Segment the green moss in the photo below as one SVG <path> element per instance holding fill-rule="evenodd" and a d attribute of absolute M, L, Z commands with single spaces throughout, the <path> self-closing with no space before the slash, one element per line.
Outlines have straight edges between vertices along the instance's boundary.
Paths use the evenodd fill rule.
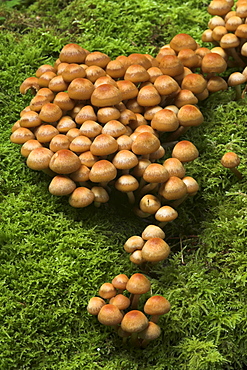
<path fill-rule="evenodd" d="M 32 76 L 41 64 L 54 62 L 66 42 L 78 42 L 90 50 L 99 50 L 113 56 L 135 52 L 155 53 L 160 46 L 168 42 L 176 33 L 187 32 L 200 41 L 200 35 L 206 27 L 209 16 L 206 12 L 207 2 L 191 0 L 182 4 L 178 0 L 167 3 L 160 1 L 69 1 L 39 0 L 28 7 L 10 11 L 1 6 L 0 15 L 4 18 L 0 35 L 0 128 L 0 282 L 1 286 L 0 313 L 2 324 L 0 338 L 0 368 L 6 370 L 21 369 L 64 370 L 81 369 L 160 370 L 169 369 L 218 370 L 243 369 L 247 362 L 246 293 L 246 216 L 247 202 L 246 165 L 247 151 L 245 143 L 246 129 L 246 100 L 234 102 L 234 91 L 213 94 L 200 106 L 206 120 L 201 126 L 189 130 L 184 137 L 198 146 L 200 157 L 186 166 L 187 174 L 193 176 L 200 185 L 200 190 L 195 197 L 187 199 L 179 208 L 179 218 L 165 227 L 166 239 L 172 251 L 168 260 L 151 268 L 148 274 L 152 283 L 152 293 L 164 295 L 172 304 L 171 312 L 161 319 L 162 336 L 144 350 L 134 349 L 124 345 L 111 329 L 102 326 L 85 310 L 89 298 L 97 294 L 99 286 L 120 273 L 132 274 L 140 269 L 131 264 L 122 246 L 130 235 L 140 235 L 147 222 L 134 216 L 127 204 L 125 195 L 111 194 L 110 204 L 97 209 L 92 206 L 79 210 L 69 206 L 67 197 L 55 197 L 48 193 L 49 177 L 28 168 L 18 146 L 9 141 L 11 126 L 19 117 L 19 113 L 29 102 L 32 95 L 20 96 L 19 86 L 26 77 Z M 242 160 L 239 168 L 245 177 L 239 182 L 231 172 L 220 165 L 220 157 L 228 150 L 236 151 Z"/>

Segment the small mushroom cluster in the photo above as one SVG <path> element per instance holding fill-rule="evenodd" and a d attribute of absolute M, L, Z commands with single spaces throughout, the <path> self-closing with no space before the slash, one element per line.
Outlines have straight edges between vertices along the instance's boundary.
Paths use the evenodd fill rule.
<path fill-rule="evenodd" d="M 208 7 L 208 11 L 212 16 L 208 23 L 208 28 L 202 35 L 202 41 L 211 43 L 215 46 L 210 51 L 220 55 L 223 57 L 229 67 L 239 67 L 242 72 L 239 71 L 231 73 L 228 78 L 225 88 L 230 87 L 235 87 L 237 100 L 244 95 L 245 91 L 241 92 L 241 85 L 246 83 L 247 79 L 247 71 L 246 67 L 247 57 L 247 0 L 238 0 L 235 4 L 233 0 L 229 1 L 225 0 L 212 0 Z"/>
<path fill-rule="evenodd" d="M 90 52 L 76 44 L 68 44 L 63 47 L 57 61 L 52 65 L 45 64 L 38 68 L 35 77 L 29 77 L 20 85 L 20 92 L 25 94 L 30 90 L 35 94 L 30 103 L 20 114 L 20 118 L 12 127 L 11 141 L 21 145 L 21 153 L 26 159 L 27 166 L 33 170 L 44 171 L 52 177 L 49 187 L 51 194 L 59 196 L 69 196 L 69 204 L 74 207 L 81 208 L 93 203 L 97 206 L 108 201 L 111 187 L 127 194 L 130 203 L 136 203 L 136 212 L 143 216 L 157 214 L 158 221 L 163 221 L 162 210 L 158 211 L 157 204 L 160 208 L 167 202 L 184 199 L 189 193 L 184 175 L 178 174 L 177 167 L 198 157 L 198 150 L 189 140 L 174 141 L 190 127 L 200 125 L 203 121 L 203 116 L 196 104 L 201 99 L 207 83 L 204 77 L 184 66 L 189 65 L 180 55 L 186 45 L 193 52 L 198 47 L 195 41 L 190 35 L 182 34 L 173 38 L 170 46 L 162 47 L 156 57 L 146 54 L 132 54 L 128 56 L 120 56 L 113 60 L 100 51 Z M 165 154 L 164 146 L 174 145 L 169 170 L 167 165 L 157 163 Z M 156 207 L 151 207 L 150 197 L 157 201 Z M 165 144 L 161 145 L 163 139 Z"/>
<path fill-rule="evenodd" d="M 164 241 L 165 235 L 164 231 L 159 227 L 155 225 L 148 225 L 143 231 L 141 236 L 135 235 L 127 239 L 124 245 L 124 250 L 128 253 L 130 253 L 130 261 L 135 264 L 140 265 L 145 264 L 143 263 L 148 262 L 155 263 L 164 260 L 168 257 L 170 252 L 170 248 L 168 244 Z"/>
<path fill-rule="evenodd" d="M 160 336 L 161 330 L 158 324 L 159 317 L 170 311 L 170 304 L 168 300 L 162 296 L 158 295 L 151 296 L 144 302 L 143 311 L 138 309 L 141 295 L 148 293 L 151 287 L 151 283 L 147 277 L 140 273 L 135 273 L 129 278 L 124 274 L 120 274 L 114 277 L 111 283 L 103 283 L 98 292 L 99 297 L 93 297 L 88 301 L 87 310 L 90 314 L 95 315 L 100 323 L 107 326 L 113 327 L 119 336 L 122 337 L 125 343 L 129 337 L 134 346 L 145 348 L 151 340 L 154 340 Z"/>

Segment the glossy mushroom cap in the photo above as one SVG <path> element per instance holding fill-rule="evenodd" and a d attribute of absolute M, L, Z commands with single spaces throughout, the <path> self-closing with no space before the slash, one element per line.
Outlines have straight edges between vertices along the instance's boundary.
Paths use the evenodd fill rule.
<path fill-rule="evenodd" d="M 114 179 L 117 175 L 117 171 L 115 167 L 110 161 L 106 160 L 98 160 L 92 167 L 89 176 L 90 181 L 102 183 L 103 182 L 108 182 Z"/>
<path fill-rule="evenodd" d="M 109 303 L 114 305 L 118 307 L 120 310 L 124 310 L 128 308 L 130 305 L 130 299 L 122 294 L 117 294 L 117 295 L 111 298 L 109 302 Z"/>
<path fill-rule="evenodd" d="M 147 342 L 157 339 L 161 334 L 161 330 L 159 326 L 155 323 L 151 321 L 149 321 L 148 327 L 141 332 L 139 333 L 139 337 L 143 339 L 143 341 L 141 345 L 141 347 L 146 346 Z"/>
<path fill-rule="evenodd" d="M 106 303 L 102 298 L 98 297 L 92 297 L 89 301 L 87 307 L 87 311 L 92 315 L 98 315 L 98 314 L 101 309 Z"/>
<path fill-rule="evenodd" d="M 232 152 L 226 152 L 221 159 L 221 163 L 224 167 L 228 168 L 232 168 L 237 167 L 240 163 L 240 159 L 238 155 L 236 153 Z"/>
<path fill-rule="evenodd" d="M 184 33 L 180 33 L 180 34 L 175 35 L 170 42 L 170 47 L 178 53 L 181 50 L 189 48 L 188 49 L 196 50 L 197 48 L 197 44 L 195 40 L 189 35 Z"/>
<path fill-rule="evenodd" d="M 165 234 L 163 230 L 159 227 L 156 225 L 149 225 L 143 230 L 142 235 L 142 239 L 147 240 L 152 239 L 150 238 L 158 237 L 162 239 L 166 238 L 165 237 Z"/>
<path fill-rule="evenodd" d="M 170 206 L 166 205 L 161 207 L 160 207 L 155 214 L 155 219 L 160 222 L 168 222 L 172 221 L 178 217 L 178 212 L 173 208 Z"/>
<path fill-rule="evenodd" d="M 130 293 L 135 294 L 142 294 L 147 293 L 150 289 L 151 285 L 150 281 L 146 278 L 146 276 L 140 273 L 134 273 L 129 279 L 127 283 L 126 288 Z"/>
<path fill-rule="evenodd" d="M 162 184 L 159 191 L 159 194 L 168 200 L 174 200 L 179 199 L 183 197 L 187 194 L 187 188 L 183 181 L 178 177 L 174 176 L 171 176 L 166 183 Z"/>
<path fill-rule="evenodd" d="M 143 245 L 144 245 L 144 241 L 142 237 L 134 235 L 127 239 L 127 240 L 124 245 L 124 248 L 126 252 L 131 253 L 135 251 L 135 250 L 139 250 L 142 249 Z"/>
<path fill-rule="evenodd" d="M 82 208 L 86 207 L 91 204 L 94 200 L 94 195 L 92 191 L 86 187 L 84 187 L 80 186 L 82 187 L 77 187 L 72 193 L 69 198 L 69 204 L 73 207 L 78 208 Z"/>
<path fill-rule="evenodd" d="M 145 260 L 151 262 L 156 262 L 161 261 L 167 258 L 170 253 L 170 247 L 163 239 L 155 237 L 157 238 L 152 238 L 146 241 L 142 249 L 142 255 L 144 259 Z"/>
<path fill-rule="evenodd" d="M 146 302 L 144 306 L 144 312 L 149 315 L 163 315 L 169 312 L 171 307 L 170 303 L 165 297 L 158 295 L 154 295 L 156 296 L 151 296 Z"/>
<path fill-rule="evenodd" d="M 44 170 L 49 168 L 49 164 L 52 157 L 54 153 L 49 149 L 48 148 L 40 147 L 31 151 L 27 158 L 27 162 L 26 162 L 28 167 L 34 170 Z"/>
<path fill-rule="evenodd" d="M 148 320 L 147 318 L 141 311 L 137 310 L 132 310 L 128 312 L 127 312 L 123 318 L 122 322 L 121 323 L 121 328 L 125 331 L 131 333 L 137 333 L 143 331 L 148 325 Z"/>
<path fill-rule="evenodd" d="M 60 175 L 56 175 L 58 176 L 53 177 L 49 185 L 49 192 L 54 195 L 59 196 L 69 195 L 70 194 L 75 190 L 76 186 L 75 182 L 71 179 L 68 177 Z"/>
<path fill-rule="evenodd" d="M 181 178 L 182 178 L 185 176 L 186 170 L 184 166 L 180 160 L 176 158 L 167 158 L 163 163 L 163 165 L 169 174 L 170 178 L 171 176 L 175 176 Z"/>
<path fill-rule="evenodd" d="M 59 56 L 59 60 L 62 62 L 73 63 L 79 63 L 79 64 L 84 62 L 87 54 L 86 50 L 77 44 L 75 44 L 71 43 L 64 46 L 61 51 Z"/>
<path fill-rule="evenodd" d="M 63 174 L 63 175 L 71 173 L 77 170 L 78 170 L 81 165 L 81 164 L 80 160 L 76 154 L 71 151 L 67 149 L 63 149 L 56 152 L 51 158 L 49 166 L 51 170 L 59 174 Z"/>
<path fill-rule="evenodd" d="M 121 312 L 118 307 L 112 304 L 105 304 L 101 309 L 98 314 L 98 319 L 101 324 L 108 326 L 114 326 L 120 324 L 123 318 L 123 314 Z"/>
<path fill-rule="evenodd" d="M 118 274 L 120 275 L 115 276 L 112 281 L 112 285 L 117 289 L 120 290 L 124 290 L 126 289 L 126 285 L 129 279 L 127 275 L 123 274 Z"/>
<path fill-rule="evenodd" d="M 110 283 L 103 283 L 100 288 L 98 293 L 102 298 L 107 299 L 111 298 L 117 295 L 115 294 L 117 293 L 115 287 Z"/>
<path fill-rule="evenodd" d="M 115 105 L 119 104 L 122 100 L 122 94 L 120 90 L 116 87 L 110 84 L 105 83 L 97 87 L 96 87 L 91 96 L 91 101 L 92 105 L 99 107 L 106 107 Z"/>
<path fill-rule="evenodd" d="M 199 155 L 199 153 L 197 149 L 194 144 L 189 141 L 185 140 L 182 140 L 175 145 L 172 152 L 172 157 L 175 158 L 179 159 L 182 163 L 187 162 L 189 162 L 195 160 Z"/>

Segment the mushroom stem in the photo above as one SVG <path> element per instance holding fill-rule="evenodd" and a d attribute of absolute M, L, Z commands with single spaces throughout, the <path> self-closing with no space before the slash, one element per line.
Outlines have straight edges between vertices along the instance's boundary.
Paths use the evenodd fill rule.
<path fill-rule="evenodd" d="M 165 149 L 168 148 L 173 147 L 179 142 L 177 140 L 173 141 L 169 141 L 167 140 L 166 142 L 162 143 L 162 147 Z"/>
<path fill-rule="evenodd" d="M 131 334 L 131 343 L 136 347 L 140 347 L 140 342 L 138 338 L 138 334 L 139 333 L 135 332 Z"/>
<path fill-rule="evenodd" d="M 241 99 L 242 97 L 241 85 L 236 85 L 235 88 L 235 100 L 237 101 Z"/>
<path fill-rule="evenodd" d="M 230 168 L 230 169 L 236 176 L 239 180 L 242 180 L 243 176 L 241 172 L 236 168 Z"/>
<path fill-rule="evenodd" d="M 50 169 L 51 168 L 45 168 L 47 169 L 43 169 L 42 172 L 43 172 L 48 175 L 48 176 L 53 177 L 57 174 Z"/>
<path fill-rule="evenodd" d="M 126 193 L 128 197 L 128 198 L 130 204 L 134 204 L 135 202 L 135 197 L 133 192 L 131 191 Z"/>
<path fill-rule="evenodd" d="M 176 208 L 177 207 L 181 204 L 187 199 L 188 195 L 187 193 L 186 195 L 181 198 L 176 200 L 172 202 L 172 207 Z"/>
<path fill-rule="evenodd" d="M 156 188 L 158 184 L 156 183 L 149 183 L 144 186 L 143 187 L 140 191 L 138 195 L 141 197 L 146 194 L 150 192 Z"/>
<path fill-rule="evenodd" d="M 162 315 L 151 315 L 150 320 L 151 321 L 157 324 L 160 316 Z"/>
<path fill-rule="evenodd" d="M 166 138 L 167 142 L 172 142 L 176 140 L 177 140 L 177 138 L 186 133 L 190 127 L 190 126 L 186 127 L 182 126 L 179 126 L 177 130 L 172 133 Z M 174 144 L 175 146 L 175 143 Z"/>
<path fill-rule="evenodd" d="M 133 211 L 138 217 L 143 218 L 149 217 L 151 215 L 150 213 L 142 212 L 139 208 L 135 207 L 133 210 Z"/>
<path fill-rule="evenodd" d="M 131 300 L 131 304 L 130 308 L 133 310 L 134 310 L 138 309 L 138 305 L 141 294 L 131 294 L 130 299 Z"/>
<path fill-rule="evenodd" d="M 246 66 L 245 62 L 243 61 L 237 52 L 235 48 L 229 48 L 228 51 L 229 53 L 238 64 L 240 67 L 245 68 Z"/>
<path fill-rule="evenodd" d="M 141 343 L 141 348 L 146 348 L 150 342 L 150 340 L 144 339 L 143 340 Z"/>
<path fill-rule="evenodd" d="M 158 223 L 158 225 L 162 230 L 163 228 L 168 222 L 169 221 L 165 221 Z"/>

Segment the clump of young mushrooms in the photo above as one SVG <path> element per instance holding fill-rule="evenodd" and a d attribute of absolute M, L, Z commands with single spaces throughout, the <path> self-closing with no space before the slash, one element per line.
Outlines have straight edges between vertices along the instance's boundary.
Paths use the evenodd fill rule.
<path fill-rule="evenodd" d="M 93 297 L 88 301 L 87 310 L 91 315 L 97 316 L 98 321 L 102 324 L 113 328 L 122 339 L 124 343 L 129 339 L 134 346 L 144 348 L 148 345 L 150 341 L 157 339 L 161 335 L 161 330 L 158 321 L 161 316 L 169 312 L 171 307 L 169 302 L 165 297 L 158 295 L 150 296 L 151 283 L 145 275 L 140 273 L 135 273 L 129 278 L 124 274 L 120 274 L 114 277 L 110 283 L 103 283 L 98 292 L 98 296 Z M 140 301 L 142 301 L 142 309 L 140 309 Z M 146 299 L 144 303 L 142 298 Z"/>

